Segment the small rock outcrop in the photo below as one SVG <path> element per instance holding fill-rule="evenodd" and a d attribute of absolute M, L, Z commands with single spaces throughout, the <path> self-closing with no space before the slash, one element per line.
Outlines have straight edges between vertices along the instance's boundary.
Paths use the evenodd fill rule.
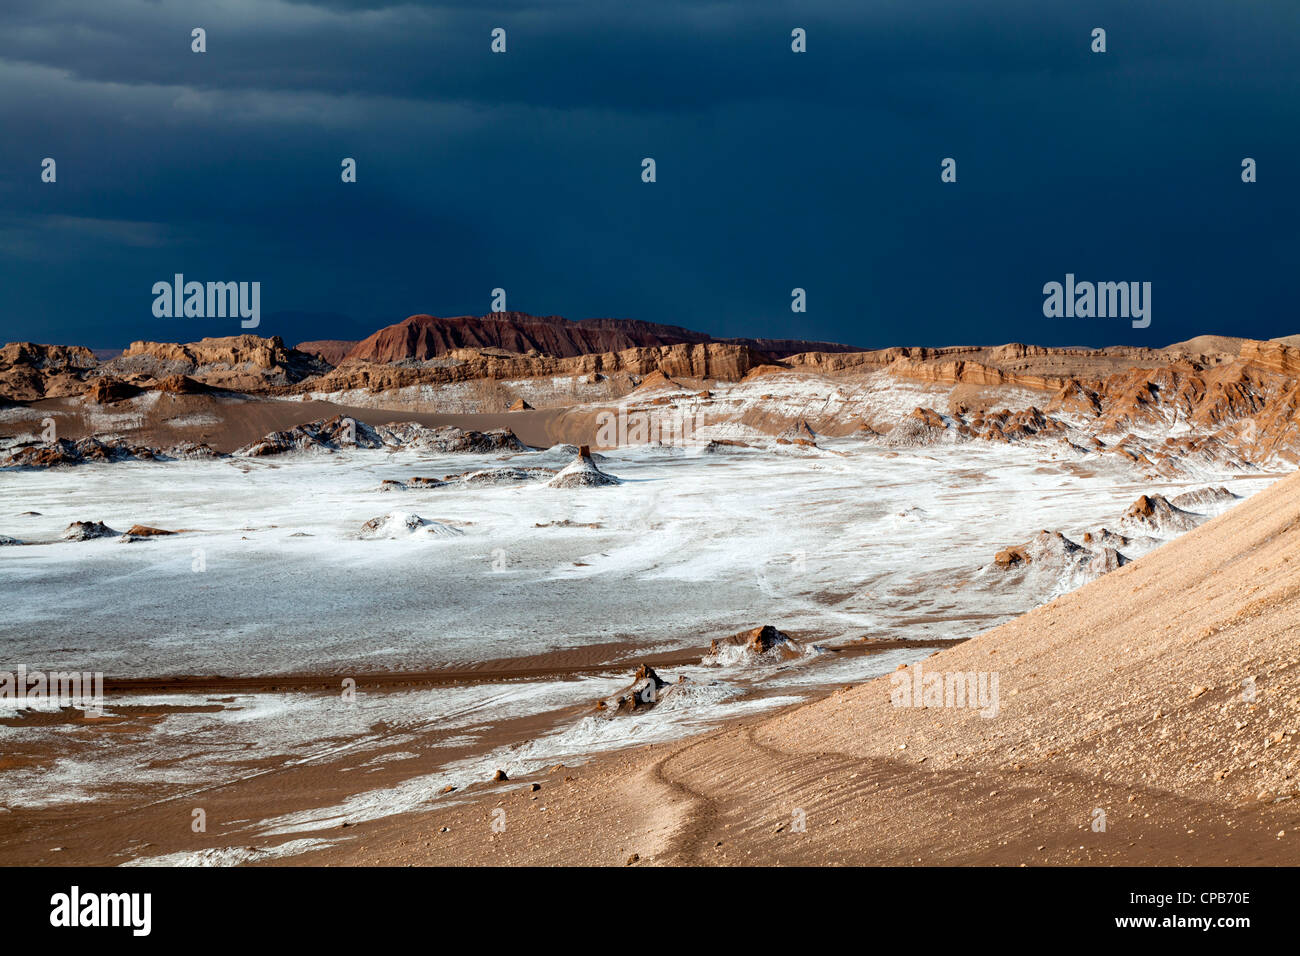
<path fill-rule="evenodd" d="M 557 444 L 530 456 L 530 460 L 540 466 L 554 467 L 558 468 L 570 464 L 579 453 L 579 447 L 571 444 Z M 589 452 L 589 456 L 593 462 L 599 464 L 608 460 L 605 456 L 595 452 Z"/>
<path fill-rule="evenodd" d="M 416 514 L 396 511 L 367 520 L 357 535 L 363 539 L 373 540 L 382 539 L 396 539 L 427 535 L 438 536 L 457 536 L 463 534 L 461 530 L 440 522 L 427 520 Z"/>
<path fill-rule="evenodd" d="M 1216 508 L 1239 500 L 1239 496 L 1222 486 L 1217 486 L 1191 490 L 1184 492 L 1169 499 L 1170 504 L 1175 507 L 1189 511 L 1195 511 L 1202 508 Z"/>
<path fill-rule="evenodd" d="M 1132 545 L 1133 539 L 1123 535 L 1113 532 L 1103 526 L 1095 532 L 1086 532 L 1081 536 L 1080 540 L 1083 545 L 1094 551 L 1102 548 L 1127 549 Z"/>
<path fill-rule="evenodd" d="M 708 654 L 703 658 L 702 663 L 711 666 L 726 665 L 764 660 L 772 662 L 796 659 L 805 653 L 804 647 L 772 625 L 764 625 L 723 638 L 712 640 Z"/>
<path fill-rule="evenodd" d="M 1096 533 L 1086 533 L 1081 537 L 1082 545 L 1058 532 L 1043 530 L 1025 543 L 1004 548 L 996 554 L 991 568 L 1021 580 L 1025 571 L 1041 582 L 1044 575 L 1069 589 L 1129 563 L 1130 558 L 1117 549 L 1131 545 L 1132 540 L 1102 528 Z"/>
<path fill-rule="evenodd" d="M 292 452 L 315 451 L 335 451 L 344 448 L 381 448 L 385 443 L 374 428 L 364 423 L 342 416 L 336 416 L 327 420 L 318 420 L 266 435 L 263 439 L 238 449 L 236 455 L 252 457 L 262 457 Z"/>
<path fill-rule="evenodd" d="M 121 533 L 109 527 L 101 521 L 75 521 L 67 526 L 61 536 L 64 540 L 75 541 L 83 541 L 111 537 L 118 537 Z"/>
<path fill-rule="evenodd" d="M 204 442 L 182 442 L 165 449 L 160 457 L 178 460 L 193 460 L 223 457 Z"/>
<path fill-rule="evenodd" d="M 805 420 L 801 420 L 783 432 L 778 437 L 792 443 L 810 445 L 816 445 L 817 435 Z"/>
<path fill-rule="evenodd" d="M 995 555 L 995 563 L 998 567 L 1005 568 L 1019 567 L 1030 564 L 1032 560 L 1025 546 L 1018 545 L 1002 549 Z"/>
<path fill-rule="evenodd" d="M 446 476 L 444 482 L 457 481 L 464 484 L 475 485 L 497 485 L 548 480 L 556 474 L 553 470 L 542 468 L 525 468 L 503 467 L 476 470 L 459 475 Z"/>
<path fill-rule="evenodd" d="M 949 429 L 947 420 L 937 412 L 930 408 L 918 407 L 898 422 L 880 439 L 880 443 L 888 447 L 920 447 L 943 441 L 955 441 L 955 430 Z"/>
<path fill-rule="evenodd" d="M 752 446 L 742 441 L 722 439 L 710 439 L 701 449 L 701 454 L 710 455 L 726 454 L 752 448 Z"/>
<path fill-rule="evenodd" d="M 682 678 L 675 684 L 670 684 L 662 679 L 649 664 L 641 664 L 635 673 L 631 684 L 612 695 L 597 702 L 595 710 L 603 716 L 610 717 L 642 712 L 655 706 L 687 679 Z"/>
<path fill-rule="evenodd" d="M 578 453 L 574 460 L 551 479 L 547 484 L 550 488 L 569 488 L 606 486 L 620 484 L 620 480 L 601 471 L 592 459 L 589 447 L 584 445 L 578 449 Z"/>
<path fill-rule="evenodd" d="M 116 439 L 106 441 L 91 437 L 77 440 L 60 439 L 47 444 L 35 444 L 16 448 L 0 466 L 13 467 L 47 468 L 68 465 L 77 465 L 96 462 L 153 461 L 166 456 L 154 449 L 135 445 Z"/>
<path fill-rule="evenodd" d="M 1204 516 L 1184 510 L 1174 505 L 1163 495 L 1141 495 L 1126 512 L 1121 524 L 1127 529 L 1134 529 L 1154 533 L 1160 536 L 1184 532 L 1196 527 L 1205 520 Z"/>
<path fill-rule="evenodd" d="M 154 389 L 161 392 L 176 394 L 201 394 L 213 391 L 211 387 L 182 374 L 175 374 L 163 378 L 154 385 Z"/>
<path fill-rule="evenodd" d="M 135 524 L 124 533 L 128 536 L 139 538 L 174 535 L 178 532 L 151 527 L 139 524 Z"/>
<path fill-rule="evenodd" d="M 1117 569 L 1129 563 L 1129 559 L 1114 548 L 1104 547 L 1095 553 L 1088 566 L 1090 571 L 1098 575 L 1104 574 Z"/>
<path fill-rule="evenodd" d="M 452 426 L 427 426 L 413 422 L 402 422 L 379 425 L 374 431 L 385 447 L 413 448 L 442 453 L 474 453 L 485 454 L 501 452 L 520 452 L 530 450 L 509 428 L 502 428 L 485 431 L 465 430 Z"/>
<path fill-rule="evenodd" d="M 516 452 L 529 450 L 509 429 L 498 429 L 482 432 L 460 429 L 453 426 L 427 426 L 414 422 L 389 423 L 375 427 L 341 415 L 327 420 L 317 420 L 268 434 L 262 439 L 237 450 L 236 455 L 259 457 L 293 452 L 336 451 L 346 448 L 376 449 L 381 448 L 419 449 L 442 453 L 488 453 L 505 451 Z"/>

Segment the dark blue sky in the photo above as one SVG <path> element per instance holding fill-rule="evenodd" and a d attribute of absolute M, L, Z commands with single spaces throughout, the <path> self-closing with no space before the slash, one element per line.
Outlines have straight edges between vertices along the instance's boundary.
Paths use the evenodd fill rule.
<path fill-rule="evenodd" d="M 254 0 L 4 0 L 0 19 L 0 339 L 119 346 L 139 337 L 178 341 L 239 332 L 237 320 L 154 319 L 150 287 L 180 271 L 190 279 L 262 282 L 263 335 L 354 338 L 413 313 L 486 313 L 493 287 L 506 288 L 509 308 L 578 318 L 610 315 L 676 324 L 724 336 L 783 336 L 880 345 L 1002 343 L 1161 345 L 1206 332 L 1268 337 L 1300 332 L 1293 299 L 1300 248 L 1300 2 L 1178 0 L 1050 3 L 1043 0 L 694 3 L 545 2 L 407 4 Z M 1153 282 L 1152 326 L 1139 331 L 1120 319 L 1044 319 L 1042 285 L 1070 273 L 1089 280 Z M 1259 161 L 1259 182 L 1242 184 L 1239 165 L 1247 155 Z M 342 157 L 358 159 L 358 183 L 340 183 Z M 958 183 L 940 183 L 940 160 L 957 159 Z M 39 182 L 44 156 L 58 160 L 58 183 Z M 492 55 L 489 32 L 505 27 L 509 52 Z M 791 288 L 807 289 L 808 313 L 790 312 Z M 1107 29 L 1107 54 L 1089 52 L 1092 28 Z M 790 30 L 807 29 L 808 53 L 790 52 Z M 192 27 L 206 28 L 208 53 L 190 52 Z M 658 183 L 640 182 L 644 156 L 658 161 Z"/>

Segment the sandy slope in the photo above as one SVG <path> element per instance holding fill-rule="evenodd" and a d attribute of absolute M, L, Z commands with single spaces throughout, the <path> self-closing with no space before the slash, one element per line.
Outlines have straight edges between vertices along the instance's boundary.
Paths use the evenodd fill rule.
<path fill-rule="evenodd" d="M 344 845 L 298 858 L 302 863 L 626 863 L 634 853 L 642 863 L 1296 863 L 1300 857 L 1300 763 L 1300 641 L 1295 633 L 1300 589 L 1300 474 L 1281 481 L 1212 522 L 1113 573 L 965 644 L 937 653 L 919 665 L 929 672 L 984 671 L 999 675 L 999 713 L 991 719 L 972 709 L 894 707 L 887 676 L 818 701 L 680 743 L 651 747 L 540 777 L 541 791 L 513 781 L 468 804 L 417 817 L 377 822 Z"/>

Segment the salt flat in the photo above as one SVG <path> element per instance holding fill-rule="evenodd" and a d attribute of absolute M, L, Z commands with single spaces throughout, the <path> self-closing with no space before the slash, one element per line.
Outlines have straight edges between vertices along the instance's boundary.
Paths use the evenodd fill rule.
<path fill-rule="evenodd" d="M 4 795 L 7 805 L 33 807 L 91 799 L 134 781 L 162 797 L 254 773 L 248 754 L 295 763 L 347 759 L 358 778 L 384 763 L 413 769 L 376 787 L 247 826 L 269 835 L 297 833 L 411 808 L 501 768 L 520 773 L 629 743 L 669 739 L 738 713 L 788 704 L 833 684 L 861 681 L 920 656 L 919 650 L 848 656 L 832 652 L 860 638 L 961 639 L 980 633 L 1083 582 L 1045 569 L 1012 580 L 991 564 L 996 551 L 1049 528 L 1072 536 L 1116 524 L 1137 495 L 1205 484 L 1153 485 L 1115 463 L 1046 447 L 974 443 L 898 450 L 843 438 L 814 449 L 774 445 L 705 455 L 699 448 L 641 447 L 608 452 L 599 467 L 623 481 L 612 487 L 556 489 L 535 481 L 382 491 L 380 482 L 504 467 L 561 466 L 567 459 L 556 451 L 500 456 L 357 450 L 277 458 L 113 464 L 0 475 L 0 532 L 28 543 L 0 549 L 0 584 L 9 600 L 0 636 L 6 668 L 100 670 L 111 678 L 199 675 L 335 674 L 432 669 L 616 643 L 634 653 L 689 650 L 745 628 L 771 623 L 810 648 L 793 664 L 666 668 L 665 678 L 691 677 L 692 693 L 644 714 L 613 722 L 581 711 L 628 681 L 619 671 L 561 680 L 516 680 L 361 695 L 349 708 L 331 693 L 235 694 L 219 700 L 202 693 L 112 697 L 108 705 L 207 707 L 173 715 L 134 734 L 88 742 L 67 725 L 0 725 L 0 740 L 14 747 L 50 747 L 55 755 Z M 137 523 L 185 533 L 144 540 L 63 541 L 59 534 L 73 520 L 101 520 L 120 532 Z M 379 541 L 359 537 L 364 522 L 393 512 L 421 517 L 460 534 L 410 533 Z M 551 714 L 534 738 L 506 745 L 494 727 Z M 1272 480 L 1256 475 L 1220 480 L 1244 497 Z"/>
<path fill-rule="evenodd" d="M 528 483 L 380 492 L 381 480 L 450 474 L 507 464 L 494 458 L 363 451 L 263 462 L 233 460 L 95 465 L 55 472 L 9 472 L 0 479 L 0 531 L 30 544 L 0 551 L 0 582 L 13 597 L 0 630 L 7 657 L 34 667 L 102 670 L 111 676 L 272 673 L 327 668 L 426 668 L 622 639 L 657 648 L 695 646 L 745 625 L 766 622 L 826 640 L 859 635 L 917 637 L 907 622 L 917 616 L 1018 613 L 1053 595 L 1013 593 L 970 601 L 953 585 L 989 563 L 997 550 L 1045 528 L 1070 533 L 1115 523 L 1138 494 L 1192 485 L 1153 486 L 1111 470 L 1089 479 L 1042 460 L 1036 448 L 935 447 L 901 453 L 845 441 L 821 453 L 745 451 L 711 457 L 680 449 L 644 449 L 612 454 L 601 467 L 626 480 L 616 487 L 559 490 Z M 361 541 L 357 533 L 368 519 L 396 510 L 462 529 L 463 535 Z M 68 522 L 85 519 L 123 530 L 138 523 L 187 533 L 131 543 L 59 540 Z M 959 638 L 988 626 L 947 622 L 924 633 Z M 1266 479 L 1234 481 L 1238 495 L 1256 490 Z M 509 465 L 527 465 L 535 453 L 510 456 Z"/>

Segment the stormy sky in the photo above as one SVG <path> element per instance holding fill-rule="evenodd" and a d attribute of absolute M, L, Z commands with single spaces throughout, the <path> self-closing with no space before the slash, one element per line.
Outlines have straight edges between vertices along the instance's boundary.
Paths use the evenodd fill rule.
<path fill-rule="evenodd" d="M 1058 4 L 1034 0 L 884 0 L 801 3 L 571 0 L 398 4 L 375 0 L 4 0 L 0 19 L 0 338 L 117 347 L 139 338 L 179 341 L 241 332 L 236 319 L 154 318 L 151 286 L 180 272 L 197 281 L 260 281 L 263 318 L 258 333 L 287 339 L 355 338 L 418 311 L 446 315 L 489 312 L 492 288 L 506 289 L 508 307 L 542 314 L 639 318 L 730 336 L 802 337 L 863 345 L 1001 343 L 1162 345 L 1208 331 L 1263 338 L 1300 332 L 1293 299 L 1300 248 L 1300 5 L 1291 0 L 1123 0 Z M 1126 319 L 1044 318 L 1043 285 L 1069 273 L 1081 280 L 1152 282 L 1151 326 L 1135 330 Z M 342 158 L 357 159 L 357 183 L 340 182 Z M 1241 182 L 1242 158 L 1258 160 L 1258 182 Z M 790 311 L 792 288 L 807 289 L 807 313 Z M 957 183 L 939 181 L 944 157 L 957 160 Z M 791 52 L 792 28 L 807 30 L 807 53 Z M 191 52 L 192 28 L 206 29 L 207 53 Z M 657 183 L 641 182 L 642 158 L 656 159 Z M 494 27 L 506 29 L 507 53 L 490 52 Z M 57 183 L 40 181 L 44 157 L 57 160 Z M 1107 53 L 1091 52 L 1093 28 L 1106 29 Z"/>

